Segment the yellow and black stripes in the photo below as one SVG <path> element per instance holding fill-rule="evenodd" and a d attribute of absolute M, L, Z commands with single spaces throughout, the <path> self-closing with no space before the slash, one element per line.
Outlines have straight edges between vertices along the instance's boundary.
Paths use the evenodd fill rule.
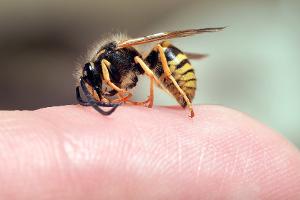
<path fill-rule="evenodd" d="M 194 70 L 186 55 L 184 53 L 167 41 L 164 41 L 160 43 L 162 47 L 167 60 L 168 65 L 171 72 L 176 81 L 180 87 L 186 94 L 188 98 L 189 98 L 191 102 L 195 95 L 196 85 L 196 78 Z M 181 106 L 185 107 L 186 104 L 181 94 L 177 90 L 173 83 L 165 77 L 161 62 L 158 53 L 156 49 L 154 49 L 150 53 L 146 59 L 154 73 L 160 80 L 165 88 L 175 97 Z"/>

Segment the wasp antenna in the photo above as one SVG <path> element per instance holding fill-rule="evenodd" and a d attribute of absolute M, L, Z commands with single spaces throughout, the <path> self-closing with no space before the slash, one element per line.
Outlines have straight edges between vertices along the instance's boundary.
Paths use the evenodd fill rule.
<path fill-rule="evenodd" d="M 76 87 L 76 95 L 77 99 L 80 104 L 83 104 L 83 106 L 91 106 L 93 104 L 104 107 L 115 107 L 120 105 L 120 103 L 118 104 L 113 103 L 99 102 L 95 101 L 92 96 L 87 89 L 83 80 L 81 78 L 80 80 L 81 86 L 84 93 L 88 101 L 88 102 L 83 101 L 80 94 L 79 87 L 80 86 Z"/>
<path fill-rule="evenodd" d="M 92 107 L 97 111 L 103 115 L 109 115 L 113 113 L 119 105 L 119 104 L 114 105 L 116 106 L 112 106 L 112 107 L 110 110 L 106 111 L 102 110 L 97 104 L 91 104 Z"/>
<path fill-rule="evenodd" d="M 84 105 L 85 106 L 91 106 L 96 110 L 103 115 L 109 115 L 115 111 L 116 109 L 120 104 L 107 103 L 103 102 L 98 102 L 94 101 L 93 97 L 92 96 L 89 92 L 82 78 L 80 78 L 80 84 L 83 92 L 87 99 L 87 102 L 84 102 L 81 97 L 80 94 L 79 87 L 76 88 L 76 93 L 77 99 L 79 103 Z M 99 106 L 106 107 L 111 107 L 113 108 L 108 111 L 105 111 L 100 108 Z"/>
<path fill-rule="evenodd" d="M 78 85 L 76 88 L 76 98 L 80 105 L 85 106 L 90 106 L 90 103 L 84 101 L 81 97 L 79 87 Z"/>

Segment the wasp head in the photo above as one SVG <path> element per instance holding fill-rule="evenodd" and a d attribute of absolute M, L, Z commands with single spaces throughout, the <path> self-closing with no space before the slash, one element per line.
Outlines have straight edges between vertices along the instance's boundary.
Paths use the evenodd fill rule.
<path fill-rule="evenodd" d="M 82 78 L 84 81 L 85 82 L 94 89 L 99 97 L 99 98 L 101 97 L 102 81 L 102 74 L 101 74 L 99 69 L 95 65 L 94 63 L 90 62 L 84 65 L 82 72 Z"/>
<path fill-rule="evenodd" d="M 81 85 L 76 87 L 76 96 L 77 100 L 81 105 L 86 106 L 91 106 L 96 110 L 103 115 L 109 115 L 115 111 L 115 109 L 121 104 L 117 104 L 108 102 L 102 102 L 101 100 L 102 94 L 102 90 L 101 92 L 102 86 L 102 75 L 97 67 L 95 67 L 94 63 L 86 63 L 83 68 L 82 72 L 82 76 L 80 79 L 80 84 Z M 88 89 L 86 85 L 87 83 L 97 94 L 100 100 L 100 101 L 96 101 Z M 80 92 L 80 87 L 81 87 L 82 90 L 87 100 L 88 101 L 84 101 L 81 97 Z M 106 111 L 101 109 L 100 107 L 112 107 L 110 110 Z"/>

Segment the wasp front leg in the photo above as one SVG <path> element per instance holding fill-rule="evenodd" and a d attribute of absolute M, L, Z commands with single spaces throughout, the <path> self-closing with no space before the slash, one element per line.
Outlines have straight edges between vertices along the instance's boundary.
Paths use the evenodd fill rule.
<path fill-rule="evenodd" d="M 123 102 L 126 103 L 131 101 L 129 99 L 133 96 L 131 95 L 133 94 L 129 93 L 130 94 L 124 97 L 122 94 L 118 93 L 117 94 L 119 98 L 117 99 L 112 100 L 113 103 L 121 103 Z"/>
<path fill-rule="evenodd" d="M 153 107 L 154 95 L 154 83 L 153 79 L 150 79 L 150 94 L 147 100 L 141 102 L 137 102 L 130 100 L 126 101 L 129 103 L 133 105 L 135 105 L 148 106 L 149 108 Z"/>
<path fill-rule="evenodd" d="M 130 95 L 124 97 L 122 94 L 119 93 L 117 94 L 119 98 L 117 99 L 112 100 L 112 103 L 122 103 L 120 102 L 128 103 L 134 105 L 141 105 L 143 106 L 147 104 L 148 102 L 149 104 L 149 97 L 146 101 L 140 102 L 138 102 L 130 100 L 130 99 L 132 96 L 132 94 L 128 94 Z"/>
<path fill-rule="evenodd" d="M 117 91 L 120 98 L 113 101 L 116 102 L 124 102 L 128 101 L 128 100 L 132 95 L 131 93 L 125 90 L 120 88 L 113 83 L 112 83 L 110 79 L 109 74 L 108 68 L 110 67 L 111 63 L 105 59 L 104 58 L 101 62 L 103 77 L 103 81 L 109 86 L 113 89 Z M 127 94 L 126 98 L 125 96 L 124 98 L 123 94 Z"/>

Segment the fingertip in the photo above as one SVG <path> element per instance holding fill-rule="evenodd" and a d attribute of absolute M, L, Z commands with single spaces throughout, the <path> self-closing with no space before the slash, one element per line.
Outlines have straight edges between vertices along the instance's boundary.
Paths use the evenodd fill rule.
<path fill-rule="evenodd" d="M 19 147 L 13 151 L 16 158 L 23 158 L 22 162 L 27 164 L 23 168 L 27 172 L 38 170 L 43 171 L 42 176 L 33 172 L 26 176 L 15 168 L 10 167 L 8 163 L 17 163 L 7 157 L 0 170 L 6 168 L 13 171 L 9 176 L 4 173 L 0 178 L 7 180 L 18 180 L 37 184 L 41 180 L 45 181 L 40 190 L 49 192 L 55 190 L 60 192 L 59 196 L 67 195 L 71 197 L 86 195 L 106 199 L 111 196 L 118 197 L 131 196 L 137 199 L 156 198 L 172 199 L 188 197 L 198 199 L 242 199 L 247 195 L 253 199 L 296 199 L 300 196 L 299 179 L 300 158 L 299 153 L 293 146 L 274 131 L 246 115 L 237 111 L 219 106 L 194 106 L 195 115 L 192 119 L 188 117 L 188 111 L 178 107 L 158 107 L 150 108 L 134 106 L 120 106 L 111 116 L 102 116 L 92 108 L 75 105 L 39 109 L 33 112 L 8 112 L 15 121 L 1 131 L 6 130 L 14 140 L 9 140 L 9 145 L 1 145 L 2 150 L 14 146 Z M 8 185 L 29 189 L 30 184 L 21 186 L 11 181 Z M 37 192 L 33 190 L 26 195 L 37 196 Z M 81 189 L 74 191 L 74 185 L 81 185 Z M 0 153 L 0 158 L 5 158 L 5 152 Z M 7 143 L 4 136 L 2 142 Z"/>

